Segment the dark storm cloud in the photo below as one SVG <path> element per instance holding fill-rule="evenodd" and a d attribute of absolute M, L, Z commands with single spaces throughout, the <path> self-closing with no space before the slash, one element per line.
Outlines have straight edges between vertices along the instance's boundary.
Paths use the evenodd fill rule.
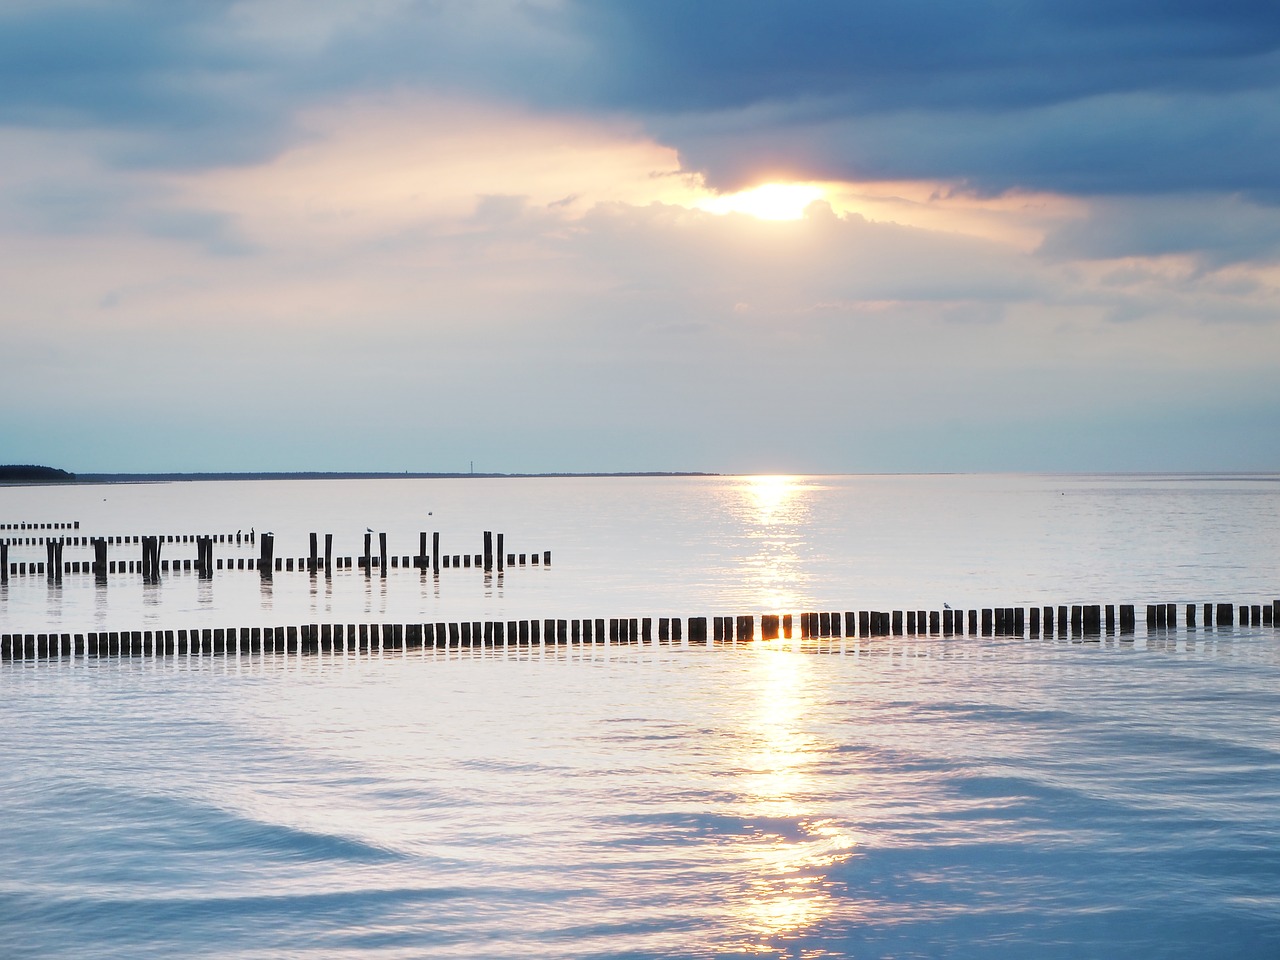
<path fill-rule="evenodd" d="M 574 16 L 610 56 L 601 71 L 600 101 L 646 115 L 658 133 L 677 145 L 686 164 L 707 170 L 713 183 L 729 187 L 781 168 L 800 175 L 851 178 L 932 178 L 961 180 L 990 193 L 1023 186 L 1089 194 L 1201 189 L 1267 192 L 1280 185 L 1280 171 L 1270 160 L 1280 149 L 1275 106 L 1280 89 L 1280 12 L 1273 2 L 1050 2 L 900 0 L 858 3 L 773 0 L 638 0 L 617 4 L 577 3 Z"/>
<path fill-rule="evenodd" d="M 1155 2 L 1148 0 L 1061 3 L 1008 0 L 875 0 L 853 4 L 842 0 L 641 0 L 604 4 L 579 0 L 574 14 L 583 29 L 597 37 L 617 69 L 607 81 L 609 96 L 636 108 L 669 111 L 734 109 L 773 99 L 834 98 L 853 113 L 911 109 L 1017 109 L 1109 93 L 1149 90 L 1193 92 L 1241 89 L 1276 77 L 1255 59 L 1275 51 L 1280 37 L 1280 19 L 1272 2 Z"/>
<path fill-rule="evenodd" d="M 498 98 L 538 108 L 636 117 L 716 186 L 730 188 L 770 174 L 853 179 L 944 178 L 990 194 L 1021 187 L 1087 194 L 1236 190 L 1271 198 L 1280 195 L 1280 110 L 1280 15 L 1273 0 L 1079 0 L 1069 3 L 1020 0 L 637 0 L 475 3 L 436 1 L 387 6 L 299 6 L 292 12 L 211 2 L 30 4 L 0 14 L 0 122 L 12 125 L 98 128 L 125 136 L 101 148 L 117 163 L 170 166 L 209 165 L 263 159 L 304 134 L 293 126 L 300 109 L 347 96 L 409 90 Z"/>
<path fill-rule="evenodd" d="M 113 3 L 109 4 L 51 4 L 16 8 L 0 15 L 0 122 L 13 126 L 103 129 L 118 135 L 109 150 L 115 161 L 148 164 L 214 164 L 258 157 L 267 143 L 280 143 L 281 105 L 269 80 L 281 67 L 267 51 L 232 35 L 226 25 L 227 3 Z"/>

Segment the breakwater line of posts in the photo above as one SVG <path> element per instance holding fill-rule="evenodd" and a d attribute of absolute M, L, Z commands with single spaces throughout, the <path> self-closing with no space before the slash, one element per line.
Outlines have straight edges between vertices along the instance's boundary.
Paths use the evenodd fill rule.
<path fill-rule="evenodd" d="M 111 631 L 80 633 L 0 633 L 0 661 L 29 661 L 70 658 L 197 656 L 232 656 L 263 653 L 311 655 L 416 649 L 556 647 L 575 645 L 646 645 L 698 646 L 794 640 L 872 639 L 889 637 L 944 638 L 987 637 L 1099 640 L 1104 636 L 1131 640 L 1137 631 L 1138 605 L 1074 605 L 950 610 L 872 610 L 678 618 L 644 617 L 393 623 L 316 623 L 270 626 Z M 1146 604 L 1143 624 L 1148 635 L 1177 631 L 1230 632 L 1239 627 L 1280 627 L 1280 601 L 1265 603 Z"/>
<path fill-rule="evenodd" d="M 267 532 L 154 535 L 53 535 L 49 529 L 79 529 L 79 522 L 60 524 L 3 524 L 0 539 L 0 583 L 36 576 L 59 582 L 64 576 L 93 575 L 99 579 L 120 574 L 141 574 L 145 581 L 153 581 L 165 574 L 192 573 L 208 578 L 216 571 L 251 571 L 266 580 L 279 573 L 333 574 L 335 569 L 385 577 L 393 569 L 438 574 L 443 570 L 474 569 L 501 576 L 510 568 L 551 566 L 552 550 L 509 552 L 504 532 L 483 531 L 479 552 L 450 552 L 442 547 L 440 532 L 419 531 L 414 554 L 390 549 L 386 531 L 375 534 L 371 529 L 364 534 L 361 554 L 335 555 L 333 533 L 310 533 L 306 554 L 277 552 L 275 535 Z M 196 551 L 194 556 L 163 557 L 166 547 L 169 553 Z"/>

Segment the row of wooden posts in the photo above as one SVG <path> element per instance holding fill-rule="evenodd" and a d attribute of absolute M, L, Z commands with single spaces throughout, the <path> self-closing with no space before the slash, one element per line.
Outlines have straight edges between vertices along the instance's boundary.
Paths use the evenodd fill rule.
<path fill-rule="evenodd" d="M 15 546 L 41 546 L 53 539 L 69 546 L 88 546 L 95 540 L 104 540 L 109 544 L 141 544 L 141 535 L 122 536 L 118 535 L 99 537 L 61 535 L 56 537 L 43 536 L 7 537 L 0 538 L 0 544 Z M 161 541 L 169 543 L 181 543 L 196 542 L 200 536 L 207 536 L 216 542 L 231 544 L 251 544 L 256 542 L 256 534 L 252 532 L 248 534 L 239 531 L 234 534 L 187 534 L 162 536 Z"/>
<path fill-rule="evenodd" d="M 757 617 L 750 615 L 733 617 L 566 619 L 379 624 L 310 624 L 286 626 L 80 633 L 0 634 L 0 660 L 18 660 L 75 657 L 306 653 L 431 648 L 670 643 L 694 645 L 756 641 Z M 1100 637 L 1104 622 L 1107 635 L 1132 636 L 1136 622 L 1135 606 L 1107 607 L 1079 605 L 1070 607 L 996 608 L 962 611 L 871 611 L 759 616 L 759 639 L 862 638 L 893 636 L 968 635 L 1024 636 L 1026 626 L 1032 636 L 1057 636 Z M 1240 624 L 1280 626 L 1280 599 L 1269 605 L 1239 605 Z M 1205 627 L 1233 627 L 1236 612 L 1232 604 L 1204 604 Z M 1161 630 L 1177 626 L 1167 603 L 1147 606 L 1147 629 Z M 1195 605 L 1187 605 L 1186 627 L 1196 629 Z"/>
<path fill-rule="evenodd" d="M 0 530 L 30 530 L 80 529 L 80 520 L 61 522 L 10 522 L 0 523 Z"/>
<path fill-rule="evenodd" d="M 439 531 L 432 534 L 431 552 L 427 553 L 427 533 L 421 531 L 418 555 L 388 555 L 387 533 L 379 533 L 379 553 L 372 553 L 372 533 L 365 533 L 363 557 L 333 557 L 333 534 L 325 534 L 323 556 L 320 552 L 318 534 L 310 534 L 310 555 L 296 558 L 296 570 L 330 574 L 334 568 L 360 569 L 370 576 L 375 568 L 385 577 L 389 568 L 404 567 L 439 572 L 441 568 L 474 567 L 501 574 L 507 566 L 551 565 L 551 550 L 529 554 L 505 553 L 504 533 L 495 534 L 484 531 L 482 554 L 441 554 Z M 142 545 L 142 560 L 107 560 L 107 548 L 112 538 L 88 538 L 94 550 L 94 561 L 69 561 L 62 559 L 66 541 L 58 537 L 45 540 L 46 562 L 9 562 L 9 545 L 0 541 L 0 582 L 7 582 L 10 576 L 44 575 L 50 580 L 60 580 L 64 574 L 92 573 L 102 578 L 109 573 L 141 573 L 146 581 L 155 581 L 163 571 L 194 570 L 200 577 L 210 578 L 215 568 L 213 553 L 214 536 L 193 536 L 198 551 L 195 559 L 161 560 L 163 543 L 176 541 L 174 537 L 133 537 L 132 542 Z M 270 578 L 274 572 L 294 572 L 295 557 L 274 557 L 274 535 L 265 532 L 260 539 L 260 557 L 226 558 L 225 569 L 257 570 L 263 578 Z M 224 559 L 216 559 L 216 569 L 224 570 Z"/>

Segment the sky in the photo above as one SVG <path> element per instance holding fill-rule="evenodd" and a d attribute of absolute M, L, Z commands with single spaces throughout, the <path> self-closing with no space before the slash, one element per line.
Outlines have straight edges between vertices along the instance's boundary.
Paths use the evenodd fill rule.
<path fill-rule="evenodd" d="M 0 4 L 0 462 L 46 464 L 77 472 L 362 470 L 532 472 L 679 470 L 763 473 L 1280 470 L 1280 11 L 1272 0 L 831 0 L 189 0 L 3 0 Z"/>

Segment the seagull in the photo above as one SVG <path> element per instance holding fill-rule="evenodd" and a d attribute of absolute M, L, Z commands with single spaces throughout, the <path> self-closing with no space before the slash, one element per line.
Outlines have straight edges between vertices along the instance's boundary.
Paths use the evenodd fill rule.
<path fill-rule="evenodd" d="M 949 610 L 953 609 L 952 608 L 950 604 L 944 602 L 944 609 Z"/>
<path fill-rule="evenodd" d="M 375 532 L 370 528 L 366 527 L 366 532 L 371 533 Z"/>

